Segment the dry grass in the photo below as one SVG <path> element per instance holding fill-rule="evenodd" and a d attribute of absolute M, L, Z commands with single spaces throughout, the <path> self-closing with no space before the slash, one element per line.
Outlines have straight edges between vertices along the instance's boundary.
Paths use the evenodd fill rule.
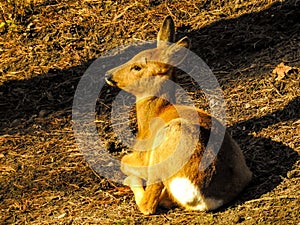
<path fill-rule="evenodd" d="M 0 2 L 0 147 L 0 224 L 196 224 L 297 224 L 300 216 L 300 164 L 299 160 L 300 148 L 300 91 L 299 1 L 237 1 L 151 1 L 110 1 L 84 0 L 80 1 L 64 0 L 41 0 L 29 1 L 5 0 Z M 218 211 L 209 213 L 187 212 L 179 208 L 168 211 L 160 210 L 158 215 L 146 217 L 137 212 L 131 191 L 127 188 L 100 177 L 90 169 L 76 145 L 72 129 L 71 111 L 73 98 L 78 81 L 92 61 L 114 47 L 138 40 L 153 40 L 161 22 L 167 14 L 172 15 L 176 23 L 179 36 L 188 35 L 192 41 L 192 50 L 207 62 L 221 84 L 227 103 L 229 129 L 244 151 L 249 165 L 254 173 L 253 181 L 236 201 Z M 110 103 L 116 94 L 115 90 L 106 87 L 100 97 L 98 109 L 100 124 L 99 132 L 109 151 L 118 157 L 123 148 L 122 143 L 116 143 L 110 128 L 109 117 Z M 189 87 L 197 105 L 204 105 L 201 93 Z"/>

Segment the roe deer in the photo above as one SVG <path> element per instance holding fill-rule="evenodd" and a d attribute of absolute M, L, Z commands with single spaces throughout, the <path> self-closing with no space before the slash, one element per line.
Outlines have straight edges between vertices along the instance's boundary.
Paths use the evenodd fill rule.
<path fill-rule="evenodd" d="M 175 79 L 176 74 L 174 69 L 187 55 L 190 42 L 186 36 L 174 44 L 175 30 L 173 19 L 169 15 L 164 21 L 157 36 L 157 47 L 142 51 L 126 63 L 108 71 L 105 75 L 106 82 L 110 85 L 118 87 L 136 96 L 136 109 L 138 130 L 136 143 L 133 148 L 133 152 L 124 156 L 121 161 L 121 171 L 128 176 L 123 183 L 130 186 L 135 196 L 135 200 L 140 211 L 146 215 L 154 214 L 159 203 L 168 208 L 176 204 L 190 210 L 213 210 L 234 199 L 251 180 L 252 174 L 245 162 L 243 154 L 238 145 L 226 131 L 218 153 L 211 164 L 203 171 L 199 167 L 209 136 L 213 132 L 211 128 L 212 121 L 217 120 L 202 110 L 187 106 L 173 104 L 174 92 L 171 88 L 164 88 L 165 84 Z M 194 147 L 191 154 L 190 146 Z"/>

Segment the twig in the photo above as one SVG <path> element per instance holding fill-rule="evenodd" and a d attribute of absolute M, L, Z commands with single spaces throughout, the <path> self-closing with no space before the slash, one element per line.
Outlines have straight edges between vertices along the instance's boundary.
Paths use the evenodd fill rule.
<path fill-rule="evenodd" d="M 264 201 L 268 201 L 276 199 L 299 199 L 299 196 L 293 196 L 285 195 L 281 195 L 283 196 L 269 197 L 265 197 L 257 199 L 250 200 L 245 202 L 245 204 L 247 204 L 257 202 Z"/>
<path fill-rule="evenodd" d="M 171 11 L 168 6 L 168 4 L 166 0 L 165 4 L 168 11 L 170 15 L 174 18 L 177 18 L 175 16 Z"/>
<path fill-rule="evenodd" d="M 2 5 L 0 6 L 1 8 L 1 13 L 0 11 L 1 17 L 1 21 L 2 19 L 5 25 L 4 26 L 4 31 L 7 32 L 8 25 L 5 17 L 4 16 L 4 11 Z"/>
<path fill-rule="evenodd" d="M 124 12 L 119 13 L 121 14 L 116 15 L 112 21 L 115 21 L 120 18 L 131 8 L 140 4 L 136 2 L 135 3 L 126 7 L 123 11 Z"/>

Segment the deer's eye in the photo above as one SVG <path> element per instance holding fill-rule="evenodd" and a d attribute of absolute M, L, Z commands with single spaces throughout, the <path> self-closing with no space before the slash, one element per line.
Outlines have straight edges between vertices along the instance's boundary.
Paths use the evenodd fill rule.
<path fill-rule="evenodd" d="M 140 66 L 134 65 L 131 69 L 131 70 L 140 71 L 142 68 Z"/>

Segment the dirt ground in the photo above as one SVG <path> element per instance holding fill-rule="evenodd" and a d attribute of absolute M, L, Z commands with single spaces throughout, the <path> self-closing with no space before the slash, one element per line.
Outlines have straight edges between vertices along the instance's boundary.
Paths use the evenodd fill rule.
<path fill-rule="evenodd" d="M 168 1 L 158 0 L 137 1 L 131 0 L 118 1 L 82 0 L 34 0 L 30 1 L 2 0 L 0 4 L 0 199 L 0 224 L 213 224 L 300 224 L 300 82 L 300 1 L 252 0 L 219 1 L 215 0 Z M 126 187 L 100 176 L 86 161 L 75 140 L 72 125 L 72 105 L 77 85 L 85 71 L 93 61 L 115 47 L 139 40 L 153 40 L 165 15 L 171 15 L 175 21 L 179 37 L 188 36 L 192 42 L 192 51 L 198 54 L 212 69 L 224 92 L 227 106 L 227 121 L 228 129 L 239 144 L 254 175 L 251 183 L 235 201 L 214 212 L 192 212 L 177 208 L 170 210 L 159 209 L 156 216 L 144 216 L 137 210 L 132 192 Z M 104 87 L 104 92 L 100 95 L 96 111 L 99 130 L 99 139 L 103 140 L 108 152 L 117 158 L 127 151 L 122 144 L 117 142 L 109 123 L 112 98 L 117 94 L 115 89 Z M 191 89 L 190 93 L 197 106 L 207 108 L 197 90 Z"/>

